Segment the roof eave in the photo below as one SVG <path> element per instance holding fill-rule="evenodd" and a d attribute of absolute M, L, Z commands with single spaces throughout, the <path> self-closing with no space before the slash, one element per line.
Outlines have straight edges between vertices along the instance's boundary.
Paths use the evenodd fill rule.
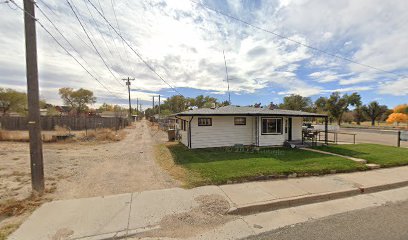
<path fill-rule="evenodd" d="M 220 114 L 214 113 L 178 113 L 180 114 L 175 114 L 175 116 L 283 116 L 302 117 L 328 117 L 328 115 L 320 114 L 281 114 L 261 113 L 218 113 Z"/>

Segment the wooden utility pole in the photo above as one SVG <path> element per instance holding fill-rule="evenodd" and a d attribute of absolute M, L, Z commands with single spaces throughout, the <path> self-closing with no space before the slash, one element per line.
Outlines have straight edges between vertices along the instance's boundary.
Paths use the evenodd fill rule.
<path fill-rule="evenodd" d="M 136 111 L 138 115 L 139 113 L 139 103 L 137 102 L 139 102 L 137 97 L 136 106 Z"/>
<path fill-rule="evenodd" d="M 158 100 L 159 104 L 158 105 L 158 110 L 159 118 L 160 120 L 160 115 L 161 111 L 160 106 L 161 108 L 160 103 L 161 105 L 160 98 L 162 96 L 158 95 Z"/>
<path fill-rule="evenodd" d="M 125 78 L 127 79 L 121 79 L 127 82 L 126 83 L 126 84 L 128 88 L 128 92 L 129 108 L 129 118 L 133 117 L 132 116 L 131 100 L 130 93 L 130 88 L 131 82 L 129 81 L 133 81 L 135 80 L 134 78 L 132 79 L 129 77 Z"/>
<path fill-rule="evenodd" d="M 44 179 L 43 160 L 42 143 L 41 132 L 40 117 L 39 94 L 38 72 L 37 59 L 37 53 L 35 17 L 34 0 L 24 0 L 24 7 L 25 15 L 24 13 L 25 33 L 26 57 L 27 90 L 28 98 L 28 123 L 30 146 L 30 161 L 31 171 L 32 189 L 41 194 L 44 192 Z"/>
<path fill-rule="evenodd" d="M 152 99 L 153 98 L 152 104 L 153 116 L 155 112 L 155 98 L 153 95 Z"/>

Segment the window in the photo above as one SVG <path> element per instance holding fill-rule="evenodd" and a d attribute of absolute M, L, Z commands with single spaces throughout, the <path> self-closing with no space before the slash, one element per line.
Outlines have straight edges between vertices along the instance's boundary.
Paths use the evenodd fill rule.
<path fill-rule="evenodd" d="M 198 126 L 212 126 L 212 119 L 210 118 L 198 118 Z"/>
<path fill-rule="evenodd" d="M 262 118 L 262 134 L 282 134 L 282 118 Z"/>
<path fill-rule="evenodd" d="M 186 131 L 186 122 L 188 121 L 184 120 L 181 120 L 181 130 Z"/>
<path fill-rule="evenodd" d="M 246 118 L 244 117 L 234 117 L 234 125 L 246 125 Z"/>

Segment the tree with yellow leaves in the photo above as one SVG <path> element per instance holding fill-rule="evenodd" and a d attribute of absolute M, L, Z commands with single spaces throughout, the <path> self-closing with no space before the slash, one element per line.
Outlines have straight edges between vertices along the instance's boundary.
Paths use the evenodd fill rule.
<path fill-rule="evenodd" d="M 408 123 L 408 104 L 401 104 L 403 105 L 399 105 L 394 108 L 394 112 L 393 113 L 389 115 L 388 119 L 385 121 L 388 123 L 398 123 L 396 124 L 403 123 Z"/>
<path fill-rule="evenodd" d="M 394 108 L 394 113 L 401 113 L 408 114 L 408 104 L 401 104 L 403 105 L 399 105 Z"/>

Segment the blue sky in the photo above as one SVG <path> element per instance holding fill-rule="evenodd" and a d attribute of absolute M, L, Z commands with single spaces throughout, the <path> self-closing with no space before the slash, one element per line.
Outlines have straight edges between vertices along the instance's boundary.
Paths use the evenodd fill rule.
<path fill-rule="evenodd" d="M 281 102 L 283 97 L 290 94 L 298 94 L 316 99 L 321 96 L 328 96 L 334 91 L 345 93 L 359 92 L 365 103 L 376 100 L 391 107 L 408 101 L 408 21 L 408 5 L 405 0 L 384 1 L 376 0 L 355 1 L 351 0 L 336 1 L 308 0 L 279 0 L 275 1 L 257 0 L 163 0 L 114 1 L 113 7 L 110 0 L 91 0 L 131 45 L 165 80 L 185 96 L 193 97 L 199 94 L 210 95 L 222 100 L 228 99 L 223 54 L 225 50 L 230 79 L 231 100 L 233 104 L 244 105 L 260 102 L 264 104 Z M 87 88 L 94 91 L 100 105 L 104 102 L 127 104 L 127 92 L 125 87 L 118 83 L 121 78 L 129 76 L 136 78 L 132 85 L 132 99 L 139 98 L 144 107 L 150 107 L 152 95 L 160 94 L 165 98 L 176 93 L 151 72 L 114 32 L 85 0 L 70 0 L 88 32 L 116 79 L 110 73 L 96 53 L 66 2 L 38 0 L 38 5 L 62 32 L 78 52 L 74 51 L 37 9 L 37 17 L 68 50 L 112 92 L 113 96 L 93 79 L 47 35 L 45 31 L 38 27 L 38 48 L 41 96 L 51 103 L 62 104 L 57 93 L 59 87 Z M 25 91 L 24 38 L 22 13 L 12 5 L 2 3 L 0 7 L 0 13 L 3 17 L 0 26 L 1 37 L 0 42 L 0 86 Z M 390 72 L 386 73 L 342 60 L 316 51 L 228 18 L 201 6 L 198 2 L 294 40 L 346 58 Z M 113 8 L 117 14 L 116 22 Z M 15 1 L 21 5 L 23 1 Z"/>

